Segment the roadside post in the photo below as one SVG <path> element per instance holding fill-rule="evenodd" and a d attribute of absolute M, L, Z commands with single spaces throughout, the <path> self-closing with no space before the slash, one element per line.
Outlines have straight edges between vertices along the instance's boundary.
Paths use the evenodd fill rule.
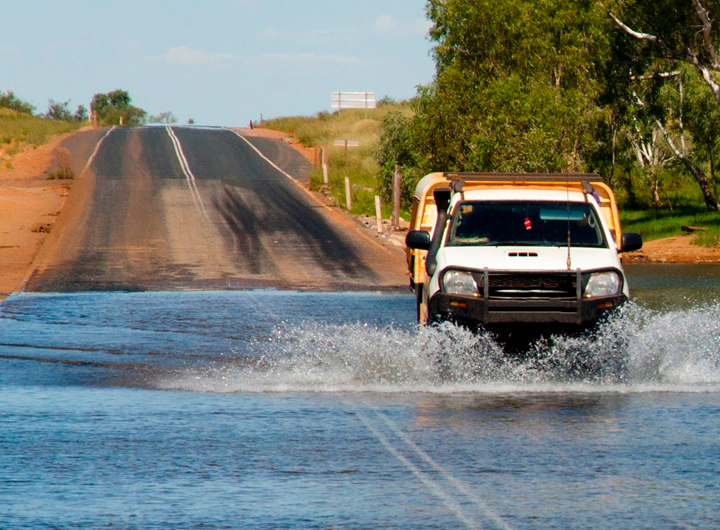
<path fill-rule="evenodd" d="M 321 164 L 323 175 L 323 181 L 326 186 L 330 185 L 329 184 L 328 165 L 326 161 L 326 158 L 325 147 L 321 147 Z"/>
<path fill-rule="evenodd" d="M 345 177 L 345 182 L 346 202 L 346 206 L 348 211 L 352 210 L 351 186 L 351 185 L 349 177 Z"/>
<path fill-rule="evenodd" d="M 381 204 L 381 200 L 380 196 L 376 195 L 375 198 L 376 215 L 377 223 L 377 230 L 379 234 L 383 234 L 382 215 Z"/>
<path fill-rule="evenodd" d="M 392 192 L 392 216 L 391 223 L 394 230 L 399 230 L 400 204 L 400 200 L 402 176 L 399 165 L 395 164 L 395 171 L 393 175 Z"/>

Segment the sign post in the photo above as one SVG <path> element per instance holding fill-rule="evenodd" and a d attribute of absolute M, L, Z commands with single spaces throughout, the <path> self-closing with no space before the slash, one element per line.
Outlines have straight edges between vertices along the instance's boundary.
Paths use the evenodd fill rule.
<path fill-rule="evenodd" d="M 393 176 L 392 189 L 392 218 L 391 222 L 394 230 L 399 230 L 400 205 L 400 200 L 402 176 L 399 165 L 396 164 Z"/>
<path fill-rule="evenodd" d="M 359 147 L 359 140 L 346 140 L 348 139 L 342 140 L 334 140 L 334 145 L 337 146 L 344 147 L 344 155 L 345 167 L 348 163 L 348 147 Z"/>

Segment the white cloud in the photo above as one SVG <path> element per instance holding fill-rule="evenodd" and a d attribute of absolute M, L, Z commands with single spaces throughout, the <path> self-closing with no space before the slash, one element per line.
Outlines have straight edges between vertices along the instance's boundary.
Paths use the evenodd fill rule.
<path fill-rule="evenodd" d="M 375 30 L 382 33 L 391 33 L 397 30 L 398 24 L 391 16 L 387 15 L 382 15 L 377 18 L 375 25 Z"/>
<path fill-rule="evenodd" d="M 388 15 L 381 15 L 376 19 L 375 26 L 375 31 L 379 33 L 387 33 L 406 34 L 423 35 L 427 34 L 431 26 L 430 20 L 422 19 L 406 22 L 397 21 L 392 17 Z"/>
<path fill-rule="evenodd" d="M 215 54 L 203 52 L 186 47 L 174 47 L 169 49 L 166 54 L 155 57 L 171 64 L 188 65 L 198 65 L 216 63 L 222 61 L 236 58 L 236 56 L 229 54 Z"/>
<path fill-rule="evenodd" d="M 267 28 L 263 33 L 264 36 L 271 39 L 277 39 L 280 35 L 280 33 L 276 30 L 272 28 Z"/>

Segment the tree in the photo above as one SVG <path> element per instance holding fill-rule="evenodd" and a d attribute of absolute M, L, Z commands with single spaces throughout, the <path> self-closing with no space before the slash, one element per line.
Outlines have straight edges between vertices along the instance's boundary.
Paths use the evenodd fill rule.
<path fill-rule="evenodd" d="M 609 15 L 621 29 L 634 38 L 644 42 L 659 57 L 692 65 L 700 74 L 720 106 L 720 85 L 713 75 L 713 71 L 720 72 L 720 60 L 715 43 L 718 37 L 718 29 L 714 27 L 707 6 L 716 11 L 720 8 L 720 3 L 715 0 L 659 0 L 649 3 L 642 0 L 633 0 L 622 3 L 621 19 L 613 13 Z"/>
<path fill-rule="evenodd" d="M 146 115 L 145 111 L 130 104 L 131 100 L 128 92 L 123 90 L 117 90 L 106 93 L 99 93 L 94 95 L 91 104 L 91 110 L 96 113 L 99 123 L 106 125 L 118 125 L 122 120 L 122 125 L 127 126 L 134 126 L 144 123 Z"/>
<path fill-rule="evenodd" d="M 715 42 L 719 39 L 718 28 L 714 26 L 708 8 L 715 11 L 720 10 L 720 3 L 716 0 L 660 0 L 650 3 L 640 0 L 629 0 L 622 3 L 617 13 L 610 12 L 610 16 L 620 30 L 638 42 L 636 55 L 645 57 L 647 61 L 662 60 L 690 65 L 708 89 L 708 97 L 714 99 L 716 104 L 720 107 L 720 83 L 716 78 L 715 73 L 720 71 L 720 61 Z M 720 203 L 709 187 L 709 179 L 702 169 L 691 159 L 683 149 L 679 148 L 664 125 L 658 120 L 657 124 L 673 152 L 696 181 L 702 192 L 707 207 L 716 210 L 720 209 Z M 701 122 L 691 120 L 694 130 L 701 137 L 707 135 L 709 131 L 701 131 Z M 686 71 L 686 77 L 692 81 L 692 74 Z"/>
<path fill-rule="evenodd" d="M 152 115 L 148 117 L 148 123 L 159 123 L 172 124 L 177 122 L 177 119 L 172 112 L 163 112 L 157 115 Z"/>
<path fill-rule="evenodd" d="M 413 148 L 413 141 L 411 137 L 410 118 L 402 113 L 389 113 L 384 120 L 380 140 L 380 147 L 376 154 L 376 159 L 380 167 L 379 178 L 381 190 L 385 199 L 391 199 L 392 181 L 396 166 L 400 168 L 403 178 L 401 185 L 401 197 L 406 204 L 410 202 L 414 191 L 414 186 L 422 176 L 419 171 L 417 157 Z"/>
<path fill-rule="evenodd" d="M 583 0 L 504 0 L 429 0 L 427 11 L 433 25 L 430 31 L 436 65 L 436 77 L 430 85 L 421 87 L 413 103 L 415 115 L 408 123 L 407 137 L 419 174 L 431 171 L 517 171 L 522 172 L 581 171 L 587 168 L 588 146 L 593 144 L 595 131 L 604 114 L 596 103 L 603 88 L 605 63 L 610 58 L 608 37 L 612 23 L 600 3 Z M 386 122 L 386 136 L 398 135 L 390 129 L 398 123 Z"/>
<path fill-rule="evenodd" d="M 0 92 L 0 108 L 7 108 L 23 114 L 28 114 L 32 115 L 35 109 L 35 107 L 29 103 L 21 100 L 15 96 L 14 92 L 8 90 L 6 93 Z"/>
<path fill-rule="evenodd" d="M 45 115 L 46 118 L 51 119 L 67 121 L 73 121 L 73 117 L 71 113 L 68 108 L 69 100 L 64 102 L 56 102 L 50 98 L 48 101 L 48 109 Z"/>
<path fill-rule="evenodd" d="M 79 105 L 76 110 L 73 116 L 74 120 L 79 122 L 86 121 L 88 118 L 88 113 L 86 107 L 83 105 Z"/>

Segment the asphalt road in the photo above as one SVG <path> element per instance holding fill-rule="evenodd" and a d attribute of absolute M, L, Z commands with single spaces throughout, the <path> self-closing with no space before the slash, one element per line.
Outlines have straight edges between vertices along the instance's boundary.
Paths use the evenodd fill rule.
<path fill-rule="evenodd" d="M 349 290 L 404 290 L 406 285 L 402 256 L 398 250 L 380 245 L 346 214 L 323 203 L 296 182 L 308 174 L 308 163 L 295 151 L 279 141 L 244 137 L 228 129 L 177 127 L 146 127 L 83 132 L 71 138 L 66 145 L 71 151 L 77 177 L 64 210 L 34 264 L 34 270 L 26 284 L 26 291 L 51 292 L 106 290 L 261 288 L 344 291 Z"/>

